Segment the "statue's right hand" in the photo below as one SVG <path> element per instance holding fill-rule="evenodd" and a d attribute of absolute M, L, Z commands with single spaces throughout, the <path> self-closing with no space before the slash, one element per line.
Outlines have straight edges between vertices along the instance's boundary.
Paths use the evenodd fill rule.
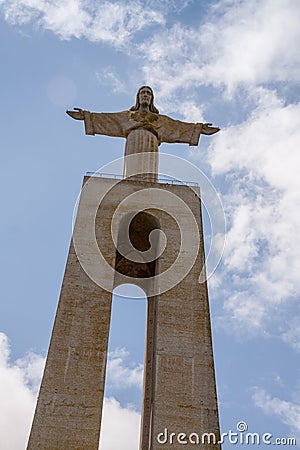
<path fill-rule="evenodd" d="M 74 106 L 74 110 L 67 110 L 66 113 L 71 117 L 74 119 L 79 120 L 84 120 L 84 111 L 82 109 L 75 107 Z"/>

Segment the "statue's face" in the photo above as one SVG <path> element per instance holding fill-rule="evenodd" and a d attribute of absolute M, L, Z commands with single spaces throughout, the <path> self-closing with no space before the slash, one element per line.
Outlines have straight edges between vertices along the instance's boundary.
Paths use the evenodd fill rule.
<path fill-rule="evenodd" d="M 143 87 L 139 92 L 138 96 L 140 105 L 144 107 L 149 107 L 151 103 L 152 99 L 152 91 L 147 87 Z"/>

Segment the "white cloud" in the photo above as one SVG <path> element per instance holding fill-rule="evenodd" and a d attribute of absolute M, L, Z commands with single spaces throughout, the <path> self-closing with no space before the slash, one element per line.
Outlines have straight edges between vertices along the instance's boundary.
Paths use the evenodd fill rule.
<path fill-rule="evenodd" d="M 4 17 L 9 23 L 22 25 L 31 22 L 58 35 L 61 39 L 80 38 L 84 38 L 94 41 L 103 41 L 121 47 L 128 43 L 135 34 L 142 29 L 154 24 L 164 24 L 164 20 L 163 16 L 160 12 L 143 5 L 140 1 L 119 2 L 107 1 L 103 1 L 96 3 L 92 1 L 74 0 L 53 1 L 49 0 L 6 0 L 3 5 Z"/>
<path fill-rule="evenodd" d="M 295 313 L 294 303 L 300 287 L 299 275 L 300 248 L 299 221 L 300 197 L 300 180 L 298 174 L 300 163 L 300 155 L 298 151 L 300 139 L 300 103 L 284 105 L 274 92 L 259 89 L 255 91 L 257 96 L 257 106 L 246 121 L 237 126 L 231 126 L 219 133 L 211 143 L 209 159 L 213 174 L 226 176 L 226 186 L 223 190 L 223 200 L 229 225 L 223 262 L 223 277 L 231 284 L 224 305 L 227 320 L 229 315 L 237 328 L 246 330 L 253 329 L 276 332 L 279 324 L 284 342 L 293 342 L 294 348 L 298 345 L 295 341 L 296 334 L 286 330 L 288 325 L 283 322 L 283 309 L 287 316 L 293 317 Z"/>
<path fill-rule="evenodd" d="M 0 333 L 0 436 L 0 446 L 1 450 L 19 450 L 23 449 L 27 440 L 36 400 L 36 395 L 39 384 L 44 362 L 44 360 L 41 356 L 31 353 L 23 358 L 13 363 L 10 360 L 10 348 L 6 334 Z"/>
<path fill-rule="evenodd" d="M 107 378 L 109 386 L 115 389 L 123 389 L 134 386 L 140 388 L 142 387 L 143 375 L 143 365 L 141 364 L 131 367 L 125 366 L 125 360 L 128 358 L 129 354 L 124 348 L 120 349 L 119 348 L 114 351 L 109 353 L 108 363 L 107 368 Z"/>
<path fill-rule="evenodd" d="M 115 73 L 113 68 L 111 67 L 107 67 L 95 73 L 98 81 L 100 85 L 109 86 L 110 86 L 110 90 L 111 88 L 114 93 L 127 93 L 128 90 L 123 80 Z"/>
<path fill-rule="evenodd" d="M 13 24 L 25 24 L 32 21 L 36 22 L 40 26 L 57 34 L 62 38 L 67 39 L 72 36 L 77 38 L 81 37 L 90 24 L 91 18 L 87 11 L 82 8 L 82 2 L 79 0 L 66 0 L 62 2 L 58 1 L 40 0 L 9 0 L 4 2 L 4 15 L 6 20 Z"/>
<path fill-rule="evenodd" d="M 202 105 L 195 105 L 195 102 L 192 100 L 181 100 L 180 102 L 176 102 L 175 104 L 176 106 L 176 110 L 180 112 L 184 119 L 190 122 L 205 122 L 205 120 L 203 116 L 203 112 L 206 106 Z M 173 103 L 173 109 L 174 107 L 174 101 Z"/>
<path fill-rule="evenodd" d="M 193 2 L 193 0 L 148 0 L 147 2 L 151 7 L 151 8 L 160 10 L 171 11 L 180 12 Z"/>
<path fill-rule="evenodd" d="M 38 391 L 42 375 L 45 360 L 41 356 L 31 352 L 24 357 L 12 362 L 10 355 L 10 348 L 7 336 L 0 332 L 0 446 L 1 450 L 19 450 L 24 449 L 28 438 L 35 406 Z M 125 450 L 138 447 L 140 414 L 131 407 L 122 407 L 116 399 L 112 397 L 104 400 L 102 431 L 102 437 L 101 448 L 108 450 L 117 450 L 121 447 Z M 108 377 L 112 377 L 112 384 L 120 387 L 119 382 L 123 387 L 141 386 L 142 367 L 126 368 L 123 360 L 128 357 L 128 353 L 123 349 L 118 349 L 111 353 L 111 359 L 109 363 Z"/>
<path fill-rule="evenodd" d="M 118 46 L 122 46 L 130 40 L 130 37 L 140 30 L 152 24 L 164 24 L 163 16 L 158 12 L 142 5 L 142 3 L 135 1 L 124 3 L 120 2 L 114 3 L 106 1 L 99 8 L 95 16 L 91 27 L 89 31 L 86 31 L 86 36 L 92 41 L 104 41 L 109 42 Z"/>
<path fill-rule="evenodd" d="M 122 447 L 122 450 L 131 450 L 139 447 L 139 438 L 140 414 L 134 410 L 129 408 L 123 408 L 117 400 L 113 398 L 107 398 L 104 403 L 102 426 L 99 449 L 104 450 L 118 450 Z"/>
<path fill-rule="evenodd" d="M 300 315 L 296 314 L 295 316 L 288 321 L 287 330 L 283 333 L 282 337 L 284 341 L 290 345 L 296 350 L 300 351 Z"/>
<path fill-rule="evenodd" d="M 300 61 L 297 43 L 300 39 L 300 29 L 298 25 L 300 18 L 300 3 L 296 0 L 255 0 L 250 2 L 245 0 L 237 1 L 220 0 L 212 6 L 211 10 L 206 11 L 205 23 L 195 27 L 184 27 L 178 23 L 167 29 L 157 32 L 150 42 L 140 43 L 140 49 L 145 57 L 144 71 L 146 79 L 163 93 L 168 95 L 178 89 L 187 89 L 202 85 L 226 86 L 229 91 L 233 90 L 237 85 L 268 83 L 276 81 L 298 81 L 300 72 Z M 158 75 L 164 73 L 163 77 Z"/>
<path fill-rule="evenodd" d="M 256 388 L 253 396 L 253 400 L 255 405 L 263 410 L 265 414 L 276 416 L 278 416 L 282 422 L 290 427 L 292 437 L 297 437 L 299 440 L 300 434 L 300 404 L 292 402 L 285 401 L 278 398 L 273 396 L 273 398 L 262 389 Z"/>
<path fill-rule="evenodd" d="M 208 66 L 205 71 L 205 75 L 217 82 L 224 82 L 230 86 L 233 83 L 245 82 L 250 83 L 263 83 L 277 80 L 299 80 L 299 56 L 296 43 L 300 36 L 300 31 L 298 26 L 300 14 L 300 6 L 298 0 L 257 0 L 250 2 L 245 1 L 235 2 L 220 2 L 220 6 L 228 5 L 218 22 L 207 26 L 206 44 L 212 47 L 217 42 Z"/>
<path fill-rule="evenodd" d="M 223 173 L 235 169 L 249 171 L 249 167 L 255 169 L 255 174 L 278 189 L 292 188 L 298 186 L 297 173 L 297 168 L 294 164 L 299 162 L 299 153 L 295 147 L 300 138 L 299 119 L 300 104 L 296 103 L 285 106 L 284 101 L 277 96 L 275 91 L 260 88 L 248 91 L 257 105 L 246 121 L 228 128 L 217 135 L 213 142 L 214 152 L 211 158 L 211 162 L 214 173 Z"/>
<path fill-rule="evenodd" d="M 227 92 L 233 92 L 237 86 L 264 84 L 279 81 L 298 81 L 300 74 L 300 61 L 297 43 L 300 39 L 300 3 L 296 0 L 254 0 L 250 2 L 243 0 L 238 1 L 221 0 L 206 8 L 202 15 L 206 22 L 190 26 L 183 25 L 180 14 L 177 20 L 169 18 L 172 11 L 178 12 L 188 6 L 192 1 L 152 0 L 146 4 L 138 0 L 122 1 L 103 0 L 97 3 L 91 0 L 4 0 L 2 7 L 6 21 L 16 24 L 32 23 L 53 32 L 62 39 L 80 38 L 108 43 L 137 58 L 140 66 L 139 74 L 157 90 L 163 109 L 168 110 L 171 104 L 184 115 L 184 106 L 175 100 L 179 90 L 191 91 L 186 104 L 191 104 L 198 86 L 214 85 L 219 88 L 226 87 Z M 151 30 L 150 26 L 155 26 L 155 33 L 137 34 L 141 30 Z M 115 89 L 116 82 L 114 73 L 110 70 L 108 74 Z M 194 8 L 200 7 L 195 3 Z M 193 110 L 195 102 L 191 106 Z"/>
<path fill-rule="evenodd" d="M 204 85 L 225 86 L 229 92 L 239 85 L 250 84 L 254 85 L 279 81 L 298 81 L 300 74 L 300 61 L 297 43 L 300 39 L 300 3 L 296 0 L 254 0 L 250 2 L 243 0 L 238 1 L 220 0 L 203 11 L 205 22 L 198 25 L 186 26 L 181 23 L 179 14 L 177 22 L 168 22 L 170 12 L 179 11 L 187 7 L 192 2 L 167 0 L 160 2 L 153 0 L 146 3 L 139 0 L 121 1 L 103 0 L 97 3 L 91 0 L 4 0 L 2 7 L 5 19 L 10 23 L 19 24 L 32 23 L 44 29 L 50 30 L 62 39 L 83 38 L 93 41 L 102 41 L 122 49 L 125 53 L 140 58 L 141 71 L 144 75 L 144 79 L 158 89 L 162 101 L 178 90 L 195 90 L 195 86 Z M 155 33 L 144 35 L 137 32 L 148 28 L 155 25 Z"/>

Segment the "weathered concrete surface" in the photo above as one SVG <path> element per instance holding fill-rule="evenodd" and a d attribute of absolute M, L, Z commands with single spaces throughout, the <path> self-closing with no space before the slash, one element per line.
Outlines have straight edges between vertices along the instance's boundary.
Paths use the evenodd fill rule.
<path fill-rule="evenodd" d="M 175 219 L 166 213 L 167 205 L 161 204 L 161 209 L 150 208 L 139 215 L 130 230 L 130 236 L 137 253 L 147 250 L 147 237 L 143 230 L 153 230 L 157 221 L 167 237 L 167 247 L 159 259 L 153 263 L 132 262 L 120 253 L 126 254 L 126 247 L 119 232 L 123 252 L 117 253 L 111 235 L 111 220 L 114 212 L 122 199 L 145 188 L 154 187 L 178 195 L 191 210 L 197 223 L 200 239 L 200 249 L 188 275 L 178 284 L 166 292 L 148 298 L 148 309 L 143 402 L 143 414 L 141 430 L 141 450 L 176 449 L 183 448 L 176 440 L 179 433 L 191 434 L 214 433 L 219 437 L 219 428 L 207 289 L 206 284 L 199 284 L 198 280 L 204 260 L 203 240 L 199 197 L 193 189 L 178 185 L 166 185 L 124 180 L 114 187 L 115 180 L 93 178 L 94 187 L 81 200 L 74 232 L 84 243 L 86 262 L 96 276 L 101 267 L 94 267 L 95 255 L 93 246 L 89 244 L 88 223 L 98 205 L 99 190 L 112 187 L 102 202 L 95 217 L 95 236 L 101 252 L 111 267 L 117 266 L 118 274 L 106 273 L 106 284 L 113 287 L 125 281 L 124 276 L 136 276 L 136 284 L 144 289 L 146 294 L 153 293 L 153 275 L 162 274 L 175 261 L 180 248 L 180 231 Z M 71 244 L 46 365 L 27 450 L 97 450 L 100 430 L 111 308 L 111 293 L 98 286 L 84 271 Z M 172 444 L 161 445 L 156 437 L 166 429 L 175 435 Z M 220 449 L 219 445 L 196 445 L 202 449 Z M 136 202 L 127 213 L 140 211 L 140 204 Z M 194 448 L 195 444 L 187 443 L 184 448 Z M 178 215 L 186 214 L 178 209 Z"/>

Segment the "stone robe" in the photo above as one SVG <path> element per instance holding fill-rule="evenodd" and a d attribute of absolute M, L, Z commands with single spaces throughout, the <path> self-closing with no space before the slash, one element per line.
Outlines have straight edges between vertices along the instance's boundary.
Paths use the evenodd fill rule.
<path fill-rule="evenodd" d="M 164 115 L 139 110 L 137 111 L 125 111 L 113 113 L 96 113 L 83 110 L 84 116 L 85 130 L 86 134 L 91 135 L 100 134 L 110 136 L 126 138 L 124 172 L 124 177 L 140 175 L 153 174 L 153 176 L 149 175 L 147 179 L 156 179 L 158 171 L 158 147 L 162 142 L 171 143 L 186 143 L 192 146 L 197 146 L 201 132 L 205 134 L 211 134 L 217 129 L 211 129 L 211 133 L 203 129 L 203 123 L 188 123 L 172 119 Z M 138 155 L 130 159 L 126 157 L 132 155 Z"/>

